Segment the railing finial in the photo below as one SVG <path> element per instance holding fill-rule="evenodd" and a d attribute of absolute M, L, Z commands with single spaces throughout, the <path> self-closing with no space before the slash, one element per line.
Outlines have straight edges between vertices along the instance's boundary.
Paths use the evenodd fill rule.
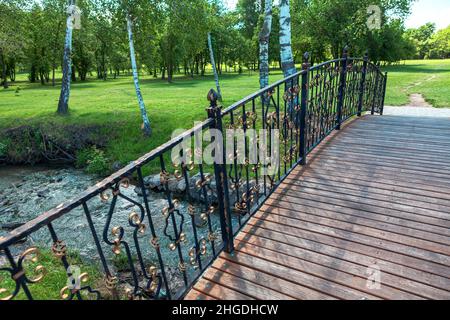
<path fill-rule="evenodd" d="M 219 98 L 219 97 L 217 93 L 214 89 L 210 89 L 209 93 L 208 91 L 207 99 L 210 103 L 210 107 L 217 107 L 217 102 Z"/>
<path fill-rule="evenodd" d="M 348 56 L 349 48 L 348 44 L 347 46 L 346 44 L 343 50 L 343 56 L 344 58 Z"/>
<path fill-rule="evenodd" d="M 302 68 L 303 70 L 307 70 L 309 67 L 309 59 L 310 55 L 309 52 L 305 52 L 303 56 L 303 61 Z"/>

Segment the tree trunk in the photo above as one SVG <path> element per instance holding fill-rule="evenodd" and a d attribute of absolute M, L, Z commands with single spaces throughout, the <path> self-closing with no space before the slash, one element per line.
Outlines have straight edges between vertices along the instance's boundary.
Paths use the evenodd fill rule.
<path fill-rule="evenodd" d="M 168 64 L 167 69 L 167 75 L 168 77 L 167 76 L 168 83 L 172 83 L 173 79 L 173 66 L 171 60 Z"/>
<path fill-rule="evenodd" d="M 73 30 L 71 22 L 71 16 L 69 15 L 67 19 L 66 35 L 65 40 L 64 52 L 63 61 L 63 74 L 61 90 L 58 106 L 57 112 L 64 115 L 68 113 L 69 107 L 70 88 L 72 76 L 72 61 L 71 57 L 72 49 L 72 36 Z M 69 6 L 74 5 L 74 0 L 69 0 Z"/>
<path fill-rule="evenodd" d="M 290 5 L 289 0 L 280 0 L 280 50 L 281 62 L 284 76 L 287 77 L 297 72 L 296 70 L 293 58 L 291 43 L 291 26 Z"/>
<path fill-rule="evenodd" d="M 2 69 L 2 74 L 1 81 L 4 88 L 5 89 L 6 89 L 10 86 L 8 86 L 7 77 L 7 72 L 6 59 L 2 53 L 0 56 L 1 57 Z"/>
<path fill-rule="evenodd" d="M 215 62 L 214 58 L 214 54 L 212 46 L 211 33 L 208 33 L 208 45 L 210 53 L 210 58 L 214 74 L 217 91 L 219 100 L 222 100 L 222 96 L 219 81 L 219 77 L 217 71 Z"/>
<path fill-rule="evenodd" d="M 142 129 L 147 136 L 151 135 L 151 129 L 150 122 L 147 115 L 146 109 L 140 88 L 138 76 L 137 66 L 134 47 L 132 27 L 132 22 L 131 18 L 129 14 L 127 14 L 127 28 L 129 40 L 130 54 L 131 62 L 136 93 L 143 122 Z"/>
<path fill-rule="evenodd" d="M 263 27 L 259 37 L 260 45 L 260 53 L 259 51 L 260 59 L 260 89 L 264 88 L 269 85 L 269 41 L 271 32 L 272 22 L 272 0 L 265 0 L 265 15 Z"/>

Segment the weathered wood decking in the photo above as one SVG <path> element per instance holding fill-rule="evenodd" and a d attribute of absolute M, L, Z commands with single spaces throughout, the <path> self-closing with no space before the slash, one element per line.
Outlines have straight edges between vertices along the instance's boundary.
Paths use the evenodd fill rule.
<path fill-rule="evenodd" d="M 240 232 L 235 242 L 236 250 L 233 256 L 223 253 L 204 274 L 187 295 L 187 299 L 444 299 L 450 299 L 450 119 L 421 118 L 417 117 L 365 116 L 328 137 L 308 158 L 308 164 L 305 168 L 298 167 L 293 172 Z M 372 270 L 380 269 L 381 288 L 371 290 L 367 284 L 368 266 L 372 266 Z"/>

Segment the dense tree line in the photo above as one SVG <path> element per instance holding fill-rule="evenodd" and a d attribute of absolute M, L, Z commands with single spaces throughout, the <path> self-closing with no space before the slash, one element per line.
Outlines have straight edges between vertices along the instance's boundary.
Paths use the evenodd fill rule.
<path fill-rule="evenodd" d="M 218 74 L 229 71 L 258 70 L 260 61 L 260 38 L 267 10 L 266 0 L 239 0 L 236 10 L 231 11 L 226 8 L 221 0 L 75 0 L 76 4 L 81 10 L 81 30 L 73 30 L 71 61 L 71 81 L 84 81 L 88 76 L 106 80 L 127 73 L 131 74 L 130 50 L 127 29 L 127 18 L 131 19 L 134 35 L 137 70 L 172 82 L 174 74 L 179 73 L 192 77 L 205 74 L 210 58 L 207 39 L 210 32 Z M 433 25 L 427 25 L 419 29 L 405 30 L 403 22 L 409 11 L 412 0 L 289 0 L 292 31 L 292 52 L 295 63 L 299 63 L 304 52 L 309 50 L 313 63 L 340 55 L 344 46 L 348 44 L 353 55 L 362 55 L 368 48 L 370 57 L 376 61 L 392 62 L 411 57 L 424 58 L 444 58 L 449 56 L 449 28 L 436 32 Z M 29 81 L 56 85 L 58 71 L 62 69 L 62 61 L 66 32 L 67 7 L 71 2 L 67 0 L 0 0 L 0 60 L 1 82 L 6 87 L 9 81 L 14 81 L 18 70 L 28 72 Z M 271 1 L 271 36 L 267 46 L 268 64 L 281 66 L 280 49 L 280 9 L 285 1 Z M 367 27 L 366 23 L 370 13 L 366 10 L 371 4 L 381 7 L 381 27 L 373 30 Z"/>
<path fill-rule="evenodd" d="M 411 43 L 413 48 L 411 55 L 412 58 L 421 59 L 441 59 L 450 58 L 450 24 L 447 28 L 436 31 L 436 26 L 432 23 L 428 23 L 418 28 L 405 30 L 404 38 Z"/>

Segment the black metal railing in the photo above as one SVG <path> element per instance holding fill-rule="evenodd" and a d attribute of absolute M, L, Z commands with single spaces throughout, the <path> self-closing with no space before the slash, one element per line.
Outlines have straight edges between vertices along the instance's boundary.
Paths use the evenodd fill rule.
<path fill-rule="evenodd" d="M 65 276 L 47 288 L 61 287 L 58 296 L 63 299 L 119 298 L 138 299 L 175 299 L 183 297 L 200 275 L 222 251 L 233 252 L 234 236 L 284 179 L 298 165 L 306 164 L 307 154 L 335 129 L 340 129 L 343 122 L 366 111 L 382 114 L 387 77 L 378 66 L 369 62 L 367 55 L 363 58 L 349 58 L 346 49 L 342 58 L 311 66 L 305 53 L 302 70 L 251 95 L 223 110 L 217 104 L 217 96 L 213 90 L 209 94 L 208 119 L 145 155 L 86 191 L 73 200 L 62 204 L 0 238 L 0 251 L 8 265 L 0 266 L 0 299 L 39 298 L 32 290 L 46 281 L 54 270 L 45 270 L 45 264 L 40 263 L 41 253 L 47 250 L 64 270 Z M 91 245 L 83 243 L 81 239 L 61 239 L 58 230 L 64 227 L 64 216 L 71 215 L 80 220 L 81 232 L 90 234 Z M 71 248 L 91 248 L 83 257 L 74 259 Z M 203 162 L 203 157 L 211 145 L 213 162 L 208 164 Z M 223 139 L 211 138 L 212 129 L 221 134 Z M 85 270 L 92 270 L 95 264 L 98 270 L 92 276 Z M 155 176 L 144 177 L 143 172 L 156 172 Z M 204 134 L 210 138 L 205 143 Z M 32 242 L 33 247 L 24 250 Z"/>

